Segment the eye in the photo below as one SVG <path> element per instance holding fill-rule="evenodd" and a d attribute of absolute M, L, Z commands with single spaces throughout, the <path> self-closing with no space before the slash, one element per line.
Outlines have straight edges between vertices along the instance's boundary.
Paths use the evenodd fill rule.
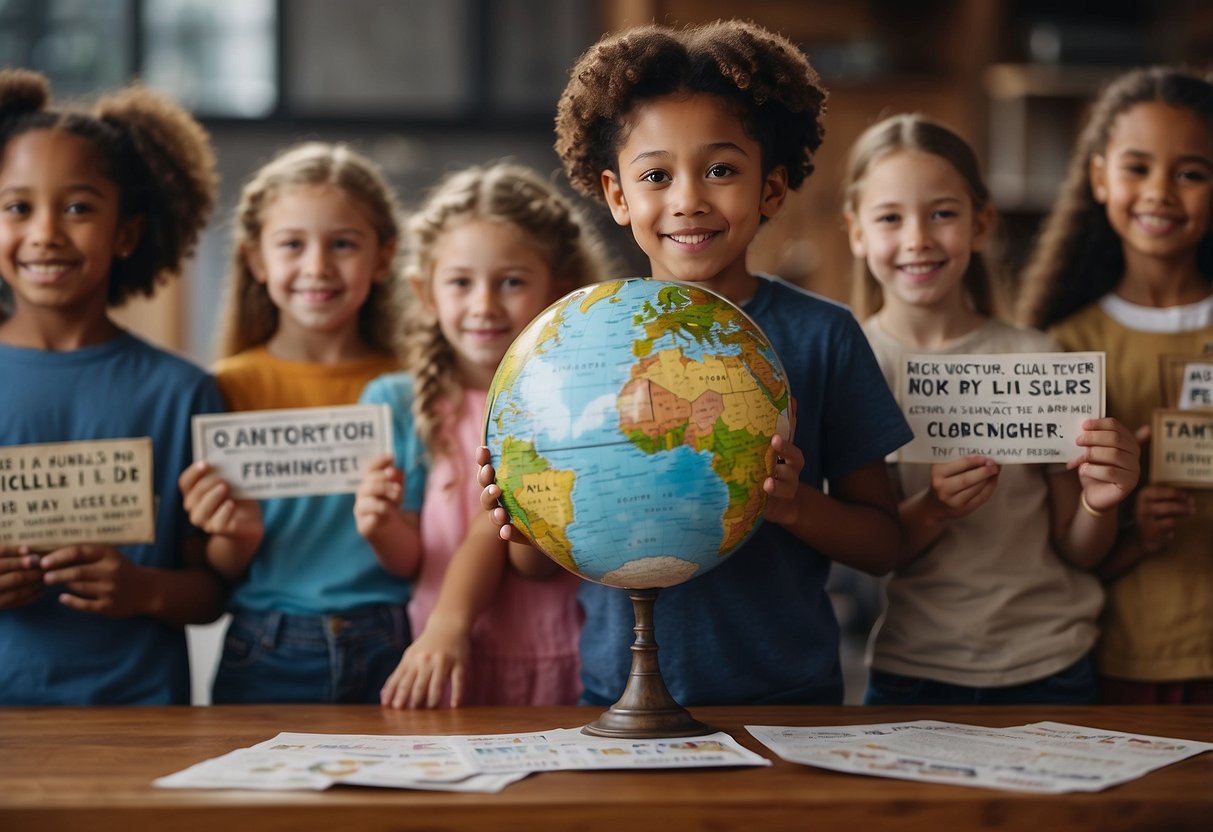
<path fill-rule="evenodd" d="M 303 246 L 303 242 L 297 238 L 281 238 L 276 244 L 277 247 L 284 250 L 292 252 L 301 250 Z"/>
<path fill-rule="evenodd" d="M 707 170 L 707 178 L 724 178 L 733 175 L 736 171 L 732 166 L 721 163 L 713 165 Z"/>
<path fill-rule="evenodd" d="M 1122 170 L 1127 173 L 1137 176 L 1145 176 L 1148 172 L 1148 168 L 1145 164 L 1138 162 L 1129 162 L 1122 165 Z"/>
<path fill-rule="evenodd" d="M 938 209 L 932 213 L 932 218 L 938 220 L 948 220 L 956 218 L 958 216 L 958 212 L 954 209 Z"/>
<path fill-rule="evenodd" d="M 1181 169 L 1177 174 L 1177 179 L 1187 182 L 1198 183 L 1206 182 L 1210 180 L 1210 172 L 1204 169 L 1196 167 Z"/>
<path fill-rule="evenodd" d="M 87 202 L 79 201 L 73 201 L 64 206 L 64 212 L 70 215 L 81 215 L 93 213 L 94 209 L 93 205 Z"/>
<path fill-rule="evenodd" d="M 20 216 L 28 215 L 31 211 L 30 204 L 24 201 L 16 200 L 4 204 L 3 209 L 4 213 L 14 214 Z"/>
<path fill-rule="evenodd" d="M 502 281 L 502 285 L 506 288 L 512 289 L 525 288 L 528 284 L 526 277 L 522 275 L 506 275 Z"/>
<path fill-rule="evenodd" d="M 665 171 L 659 170 L 650 170 L 641 175 L 640 181 L 656 184 L 660 184 L 665 182 L 670 181 L 670 177 Z"/>
<path fill-rule="evenodd" d="M 338 238 L 332 242 L 333 249 L 338 251 L 355 250 L 358 248 L 357 241 L 351 238 Z"/>
<path fill-rule="evenodd" d="M 887 212 L 874 216 L 873 221 L 878 224 L 894 224 L 900 221 L 901 218 L 899 214 L 894 212 Z"/>

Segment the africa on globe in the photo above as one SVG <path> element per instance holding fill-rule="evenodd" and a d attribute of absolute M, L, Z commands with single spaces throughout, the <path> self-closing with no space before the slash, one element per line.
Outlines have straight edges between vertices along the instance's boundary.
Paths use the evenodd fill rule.
<path fill-rule="evenodd" d="M 514 526 L 550 557 L 582 578 L 625 589 L 670 587 L 721 564 L 760 523 L 766 497 L 761 485 L 774 468 L 773 434 L 789 435 L 789 393 L 783 368 L 762 331 L 735 304 L 695 284 L 635 278 L 598 283 L 576 290 L 549 307 L 521 332 L 499 365 L 488 394 L 485 431 L 504 505 Z"/>

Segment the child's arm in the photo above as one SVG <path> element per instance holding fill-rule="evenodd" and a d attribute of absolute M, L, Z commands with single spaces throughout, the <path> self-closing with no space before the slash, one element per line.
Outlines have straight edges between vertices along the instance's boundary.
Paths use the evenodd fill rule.
<path fill-rule="evenodd" d="M 1050 494 L 1053 539 L 1058 552 L 1075 567 L 1092 570 L 1110 552 L 1116 540 L 1118 529 L 1118 506 L 1135 490 L 1140 472 L 1140 448 L 1131 433 L 1114 418 L 1084 420 L 1076 442 L 1086 450 L 1067 465 L 1067 471 L 1050 477 Z"/>
<path fill-rule="evenodd" d="M 243 575 L 261 543 L 264 533 L 260 504 L 257 500 L 230 500 L 230 486 L 206 461 L 198 461 L 184 470 L 177 481 L 183 496 L 183 503 L 191 523 L 209 535 L 205 549 L 207 564 L 227 580 L 236 581 Z"/>
<path fill-rule="evenodd" d="M 218 576 L 207 566 L 203 539 L 191 537 L 182 544 L 182 568 L 172 569 L 138 566 L 113 547 L 102 545 L 80 545 L 61 548 L 41 557 L 40 562 L 45 586 L 60 585 L 68 591 L 59 594 L 59 602 L 73 609 L 113 618 L 127 618 L 142 615 L 176 626 L 213 622 L 222 611 L 222 595 Z"/>
<path fill-rule="evenodd" d="M 8 609 L 27 605 L 35 601 L 41 594 L 43 586 L 42 571 L 39 567 L 39 557 L 31 553 L 26 546 L 14 547 L 0 546 L 0 610 Z"/>
<path fill-rule="evenodd" d="M 354 511 L 356 525 L 359 532 L 369 543 L 383 567 L 392 574 L 402 577 L 411 577 L 416 573 L 420 559 L 419 517 L 416 512 L 403 511 L 399 506 L 404 493 L 404 473 L 394 466 L 392 454 L 381 454 L 372 459 L 356 493 Z"/>
<path fill-rule="evenodd" d="M 902 545 L 895 568 L 906 564 L 925 551 L 938 540 L 952 520 L 966 516 L 987 502 L 996 489 L 1001 467 L 985 456 L 967 456 L 931 466 L 931 482 L 928 487 L 900 502 L 899 513 L 903 530 Z"/>
<path fill-rule="evenodd" d="M 504 575 L 507 561 L 506 544 L 499 538 L 495 525 L 486 513 L 474 518 L 463 542 L 456 551 L 444 577 L 436 604 L 422 632 L 406 650 L 398 666 L 381 690 L 381 704 L 396 708 L 437 707 L 449 680 L 451 689 L 450 707 L 458 707 L 462 698 L 471 629 L 480 613 L 489 605 Z"/>
<path fill-rule="evenodd" d="M 777 435 L 772 438 L 772 446 L 782 463 L 776 465 L 774 474 L 763 483 L 768 496 L 764 519 L 779 524 L 800 539 L 831 559 L 875 575 L 883 575 L 893 568 L 902 545 L 902 532 L 894 493 L 884 460 L 876 460 L 830 482 L 830 495 L 800 483 L 799 476 L 804 464 L 803 454 L 791 441 Z"/>

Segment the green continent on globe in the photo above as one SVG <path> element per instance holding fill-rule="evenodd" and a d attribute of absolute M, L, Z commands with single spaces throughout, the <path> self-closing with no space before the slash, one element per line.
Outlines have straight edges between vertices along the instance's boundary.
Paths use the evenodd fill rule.
<path fill-rule="evenodd" d="M 499 482 L 517 482 L 518 486 L 508 493 L 503 492 L 501 499 L 513 522 L 521 526 L 535 544 L 556 561 L 571 571 L 578 572 L 566 531 L 574 516 L 572 492 L 577 474 L 570 470 L 553 469 L 532 443 L 507 436 L 503 440 L 497 472 Z"/>
<path fill-rule="evenodd" d="M 722 517 L 723 534 L 719 552 L 726 555 L 743 540 L 757 521 L 766 503 L 761 484 L 771 469 L 773 450 L 761 426 L 774 423 L 779 412 L 773 400 L 748 371 L 742 357 L 729 355 L 706 355 L 703 361 L 690 360 L 678 348 L 662 350 L 637 362 L 617 399 L 621 430 L 638 449 L 649 454 L 663 453 L 685 444 L 693 450 L 711 452 L 713 470 L 727 488 L 728 502 Z M 786 390 L 776 401 L 786 401 Z"/>

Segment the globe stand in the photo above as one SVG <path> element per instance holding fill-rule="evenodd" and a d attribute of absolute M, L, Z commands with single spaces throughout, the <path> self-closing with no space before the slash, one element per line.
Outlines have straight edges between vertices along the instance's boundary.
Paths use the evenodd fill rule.
<path fill-rule="evenodd" d="M 653 636 L 653 610 L 659 589 L 628 590 L 633 605 L 635 641 L 631 647 L 632 659 L 628 680 L 621 698 L 597 719 L 583 728 L 581 732 L 594 736 L 624 739 L 641 739 L 703 735 L 716 730 L 694 719 L 689 712 L 675 701 L 665 685 L 658 662 L 658 646 Z"/>

